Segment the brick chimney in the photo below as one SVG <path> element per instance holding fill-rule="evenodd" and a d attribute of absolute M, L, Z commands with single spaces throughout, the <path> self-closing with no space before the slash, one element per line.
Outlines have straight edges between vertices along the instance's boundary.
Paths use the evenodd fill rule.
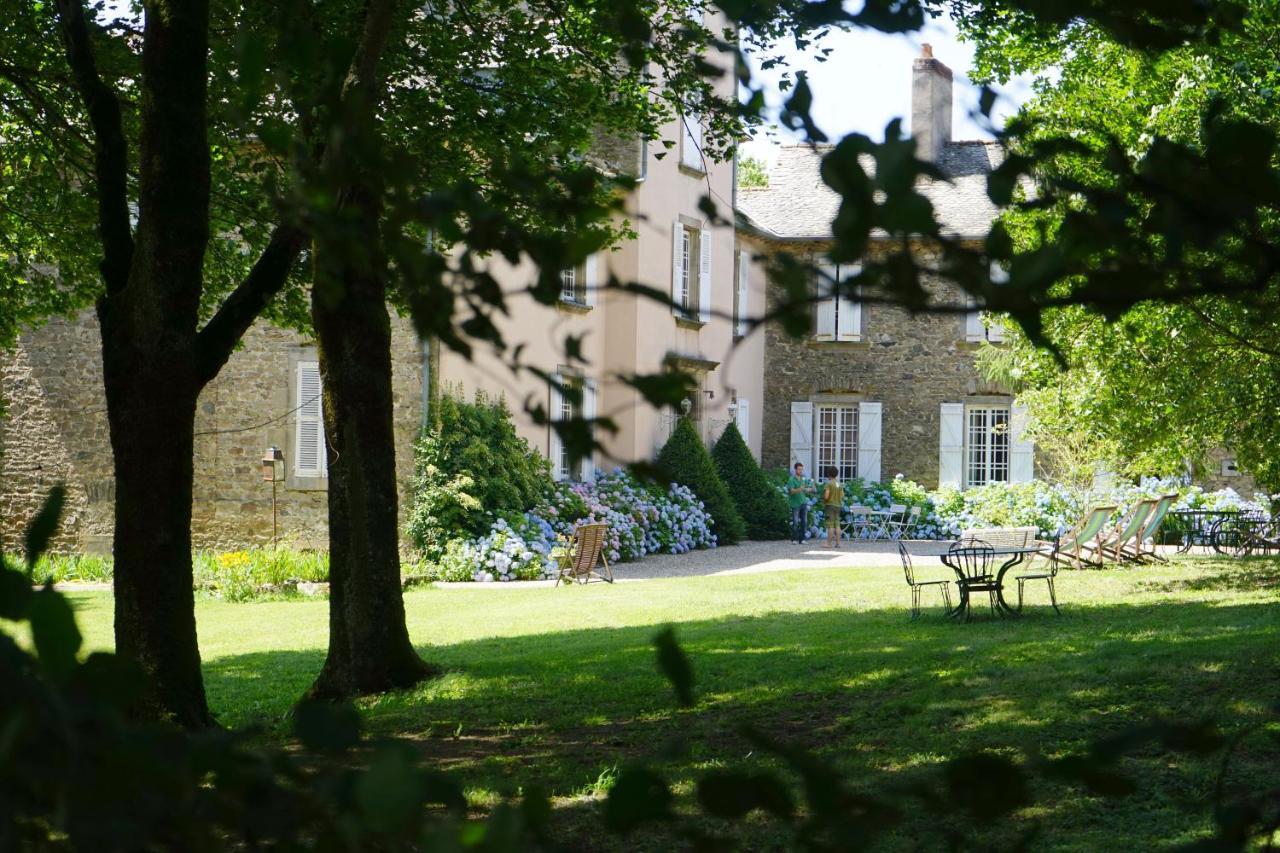
<path fill-rule="evenodd" d="M 917 155 L 921 160 L 936 162 L 945 144 L 951 141 L 952 129 L 952 95 L 953 75 L 951 69 L 934 57 L 931 44 L 923 44 L 921 56 L 913 60 L 911 132 L 917 143 Z"/>

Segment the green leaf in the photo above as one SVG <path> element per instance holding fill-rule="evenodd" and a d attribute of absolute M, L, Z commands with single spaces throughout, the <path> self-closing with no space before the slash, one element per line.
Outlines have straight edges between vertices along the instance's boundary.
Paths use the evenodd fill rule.
<path fill-rule="evenodd" d="M 65 487 L 59 483 L 51 489 L 40 510 L 28 526 L 25 538 L 25 557 L 29 573 L 33 570 L 36 564 L 47 548 L 58 527 L 65 500 Z"/>
<path fill-rule="evenodd" d="M 961 757 L 950 762 L 945 768 L 945 777 L 952 802 L 970 812 L 976 820 L 987 821 L 1002 817 L 1030 803 L 1031 799 L 1025 771 L 1007 758 L 989 753 L 981 753 Z"/>
<path fill-rule="evenodd" d="M 671 815 L 670 809 L 673 797 L 665 781 L 653 772 L 644 767 L 632 767 L 623 770 L 609 791 L 604 808 L 605 824 L 614 831 L 628 832 L 645 823 L 668 819 Z"/>
<path fill-rule="evenodd" d="M 0 567 L 0 618 L 15 620 L 21 619 L 26 612 L 27 606 L 32 594 L 30 579 L 23 573 L 4 567 Z"/>
<path fill-rule="evenodd" d="M 48 585 L 32 596 L 29 611 L 29 618 L 33 640 L 40 662 L 49 673 L 56 678 L 63 678 L 71 674 L 76 665 L 76 656 L 81 646 L 82 638 L 75 621 L 74 613 L 67 599 Z"/>
<path fill-rule="evenodd" d="M 790 818 L 794 811 L 794 801 L 784 782 L 773 772 L 754 773 L 743 771 L 719 770 L 710 772 L 698 782 L 697 793 L 699 803 L 711 815 L 733 819 L 741 818 L 756 808 L 782 818 Z"/>
<path fill-rule="evenodd" d="M 305 699 L 296 706 L 293 719 L 294 733 L 307 748 L 325 752 L 341 752 L 351 748 L 360 740 L 360 716 L 354 705 L 348 702 L 336 703 Z"/>
<path fill-rule="evenodd" d="M 695 701 L 693 689 L 694 679 L 691 663 L 676 639 L 673 627 L 669 626 L 654 636 L 653 642 L 657 651 L 657 660 L 660 671 L 666 676 L 673 686 L 679 703 L 685 707 L 692 707 Z"/>

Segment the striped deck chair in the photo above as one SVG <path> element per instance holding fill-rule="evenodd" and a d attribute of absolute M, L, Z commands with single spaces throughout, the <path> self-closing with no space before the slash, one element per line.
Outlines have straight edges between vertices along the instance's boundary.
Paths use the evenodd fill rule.
<path fill-rule="evenodd" d="M 567 544 L 558 559 L 559 573 L 556 583 L 556 587 L 563 581 L 567 583 L 575 581 L 586 584 L 593 577 L 613 584 L 611 571 L 604 554 L 604 548 L 607 529 L 606 523 L 591 523 L 576 525 L 568 539 Z M 603 566 L 603 573 L 597 571 L 598 566 Z"/>
<path fill-rule="evenodd" d="M 1067 564 L 1077 568 L 1088 566 L 1098 567 L 1102 565 L 1101 560 L 1090 558 L 1085 551 L 1085 543 L 1094 543 L 1101 534 L 1107 521 L 1116 510 L 1116 506 L 1099 506 L 1090 510 L 1075 528 L 1060 536 L 1056 542 L 1045 544 L 1038 553 L 1050 560 Z"/>
<path fill-rule="evenodd" d="M 1144 526 L 1143 532 L 1137 543 L 1136 555 L 1138 559 L 1152 559 L 1162 562 L 1169 562 L 1166 558 L 1160 555 L 1156 549 L 1156 537 L 1165 518 L 1179 497 L 1176 493 L 1159 497 L 1155 507 Z"/>
<path fill-rule="evenodd" d="M 1136 555 L 1137 540 L 1145 530 L 1145 525 L 1157 502 L 1154 498 L 1136 502 L 1122 522 L 1113 527 L 1103 530 L 1095 541 L 1083 543 L 1082 547 L 1094 554 L 1103 562 L 1108 559 L 1118 562 L 1138 559 Z"/>

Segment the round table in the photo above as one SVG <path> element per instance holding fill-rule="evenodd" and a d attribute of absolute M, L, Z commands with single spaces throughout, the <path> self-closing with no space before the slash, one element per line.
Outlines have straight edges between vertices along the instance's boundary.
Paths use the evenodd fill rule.
<path fill-rule="evenodd" d="M 996 559 L 1004 559 L 995 575 L 997 603 L 997 613 L 1001 616 L 1020 616 L 1018 610 L 1008 604 L 1004 597 L 1004 578 L 1009 571 L 1040 552 L 1046 543 L 1035 542 L 1024 546 L 998 545 L 989 545 Z M 956 572 L 959 582 L 960 601 L 947 615 L 954 618 L 966 619 L 969 614 L 970 605 L 964 581 L 970 580 L 965 574 L 963 566 L 948 558 L 950 547 L 956 543 L 943 541 L 929 543 L 930 547 L 920 547 L 924 540 L 917 540 L 909 544 L 908 551 L 914 556 L 938 556 L 943 563 Z"/>

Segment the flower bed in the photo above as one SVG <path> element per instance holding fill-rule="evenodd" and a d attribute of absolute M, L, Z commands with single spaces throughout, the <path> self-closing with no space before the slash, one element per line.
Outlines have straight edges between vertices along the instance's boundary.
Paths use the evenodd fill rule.
<path fill-rule="evenodd" d="M 955 539 L 963 529 L 980 527 L 1035 526 L 1041 538 L 1052 539 L 1074 526 L 1090 506 L 1116 505 L 1116 519 L 1124 515 L 1138 501 L 1175 493 L 1180 495 L 1172 510 L 1231 510 L 1266 512 L 1268 498 L 1262 494 L 1249 501 L 1230 489 L 1208 492 L 1197 486 L 1186 485 L 1171 479 L 1147 478 L 1138 483 L 1080 492 L 1062 485 L 1039 480 L 1015 484 L 996 483 L 964 490 L 945 488 L 931 492 L 900 476 L 883 483 L 867 483 L 857 478 L 846 483 L 845 506 L 862 505 L 881 510 L 895 504 L 921 507 L 920 523 L 910 532 L 911 539 Z M 825 537 L 818 498 L 810 501 L 810 538 Z M 775 486 L 784 493 L 785 472 L 771 473 Z M 1171 519 L 1164 528 L 1174 530 L 1178 523 Z"/>
<path fill-rule="evenodd" d="M 477 538 L 458 537 L 449 541 L 437 566 L 426 570 L 433 579 L 449 581 L 506 581 L 555 577 L 558 537 L 568 534 L 577 523 L 603 522 L 609 526 L 604 555 L 611 564 L 632 561 L 653 553 L 677 554 L 717 545 L 712 520 L 701 501 L 685 486 L 644 483 L 620 469 L 589 483 L 559 483 L 536 508 L 517 517 L 495 517 L 487 533 Z"/>

